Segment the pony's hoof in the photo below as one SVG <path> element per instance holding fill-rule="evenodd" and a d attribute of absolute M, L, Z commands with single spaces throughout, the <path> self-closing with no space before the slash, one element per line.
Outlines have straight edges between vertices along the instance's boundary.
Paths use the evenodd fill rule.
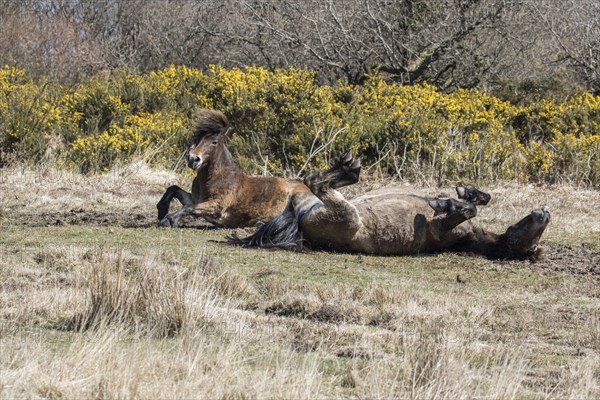
<path fill-rule="evenodd" d="M 455 188 L 459 198 L 474 205 L 487 205 L 491 198 L 490 194 L 482 191 L 472 186 L 459 186 Z"/>
<path fill-rule="evenodd" d="M 158 222 L 157 226 L 160 228 L 169 228 L 174 227 L 174 225 L 171 220 L 167 217 L 164 218 Z"/>
<path fill-rule="evenodd" d="M 157 206 L 158 212 L 158 219 L 159 221 L 163 221 L 168 213 L 168 208 L 160 207 Z"/>
<path fill-rule="evenodd" d="M 360 172 L 361 168 L 361 163 L 360 158 L 354 158 L 351 151 L 348 151 L 346 154 L 340 157 L 332 169 L 336 169 L 341 172 L 347 175 L 347 178 L 350 178 L 351 180 L 356 179 L 358 182 L 358 176 Z"/>
<path fill-rule="evenodd" d="M 436 198 L 429 201 L 430 207 L 435 211 L 434 216 L 442 214 L 450 215 L 457 214 L 461 214 L 464 218 L 468 219 L 473 218 L 477 215 L 477 209 L 474 204 L 457 200 L 451 198 L 447 199 L 440 198 Z"/>
<path fill-rule="evenodd" d="M 332 167 L 325 171 L 310 173 L 304 180 L 305 185 L 307 186 L 316 194 L 328 189 L 335 189 L 358 182 L 361 168 L 361 164 L 360 159 L 354 158 L 351 151 L 349 151 L 337 159 Z"/>

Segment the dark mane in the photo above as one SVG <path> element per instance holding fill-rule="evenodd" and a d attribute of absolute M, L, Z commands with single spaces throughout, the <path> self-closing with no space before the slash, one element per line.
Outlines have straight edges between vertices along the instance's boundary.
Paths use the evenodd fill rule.
<path fill-rule="evenodd" d="M 229 122 L 223 113 L 217 110 L 199 109 L 196 114 L 196 124 L 193 133 L 193 137 L 194 143 L 197 143 L 205 137 L 210 135 L 225 134 L 229 129 Z"/>

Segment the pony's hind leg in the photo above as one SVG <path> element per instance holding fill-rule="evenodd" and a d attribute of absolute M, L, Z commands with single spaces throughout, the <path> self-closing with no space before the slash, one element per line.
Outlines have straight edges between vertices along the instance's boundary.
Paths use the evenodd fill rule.
<path fill-rule="evenodd" d="M 313 193 L 317 194 L 328 189 L 335 189 L 353 184 L 358 182 L 361 166 L 360 159 L 354 159 L 351 151 L 348 151 L 347 153 L 337 159 L 333 166 L 327 170 L 312 173 L 305 177 L 304 182 L 311 190 Z"/>
<path fill-rule="evenodd" d="M 170 204 L 173 198 L 177 198 L 184 207 L 191 207 L 193 204 L 192 196 L 191 193 L 185 191 L 178 186 L 174 185 L 168 188 L 156 206 L 158 211 L 158 218 L 160 226 L 171 226 L 171 224 L 167 225 L 163 224 L 167 215 L 169 211 Z"/>
<path fill-rule="evenodd" d="M 477 209 L 474 203 L 460 201 L 450 198 L 446 199 L 436 198 L 429 201 L 429 205 L 435 212 L 432 223 L 442 230 L 445 231 L 450 231 L 463 222 L 469 220 L 477 215 Z"/>
<path fill-rule="evenodd" d="M 477 214 L 477 205 L 487 205 L 491 198 L 489 194 L 478 189 L 472 186 L 457 186 L 456 190 L 458 197 L 463 201 L 450 198 L 435 198 L 429 201 L 429 205 L 435 212 L 432 224 L 442 232 L 451 230 L 465 221 L 475 217 Z"/>
<path fill-rule="evenodd" d="M 335 189 L 344 186 L 357 183 L 360 171 L 360 161 L 353 158 L 350 151 L 337 160 L 335 164 L 327 170 L 313 173 L 307 176 L 304 182 L 319 199 L 322 203 L 313 207 L 302 219 L 301 223 L 305 238 L 310 244 L 316 247 L 347 249 L 348 244 L 362 225 L 360 216 L 355 206 L 347 201 L 342 194 Z"/>

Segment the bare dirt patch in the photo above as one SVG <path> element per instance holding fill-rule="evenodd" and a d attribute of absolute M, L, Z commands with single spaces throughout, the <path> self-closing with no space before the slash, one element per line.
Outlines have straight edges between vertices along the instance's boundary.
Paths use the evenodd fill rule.
<path fill-rule="evenodd" d="M 576 275 L 582 275 L 589 276 L 600 279 L 600 252 L 589 248 L 585 243 L 579 246 L 562 246 L 558 245 L 546 246 L 544 254 L 547 260 L 537 263 L 532 263 L 530 268 L 544 272 L 561 272 Z"/>
<path fill-rule="evenodd" d="M 136 211 L 132 212 L 101 210 L 94 210 L 82 208 L 78 208 L 65 211 L 58 211 L 54 212 L 46 211 L 42 211 L 38 213 L 24 212 L 14 215 L 11 219 L 10 224 L 14 225 L 32 227 L 41 227 L 67 225 L 115 226 L 130 228 L 142 228 L 153 227 L 157 225 L 157 219 L 156 215 L 149 212 L 144 212 Z M 199 228 L 204 229 L 214 227 L 211 224 L 201 219 L 190 217 L 182 220 L 179 227 L 184 228 Z"/>
<path fill-rule="evenodd" d="M 543 245 L 543 255 L 541 260 L 533 262 L 531 261 L 509 260 L 488 260 L 494 268 L 515 271 L 525 269 L 546 274 L 564 273 L 580 277 L 585 279 L 600 280 L 600 251 L 592 250 L 588 244 L 582 244 L 578 246 L 563 245 L 554 243 L 547 243 Z"/>

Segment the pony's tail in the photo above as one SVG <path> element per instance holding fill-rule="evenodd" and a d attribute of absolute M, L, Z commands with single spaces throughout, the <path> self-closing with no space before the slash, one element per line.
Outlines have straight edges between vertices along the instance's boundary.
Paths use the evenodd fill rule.
<path fill-rule="evenodd" d="M 235 232 L 231 235 L 227 236 L 227 241 L 232 244 L 239 245 L 246 247 L 279 248 L 300 251 L 306 247 L 301 228 L 301 222 L 306 212 L 297 212 L 291 200 L 284 211 L 267 222 L 258 228 L 256 232 L 250 236 L 241 239 Z"/>

